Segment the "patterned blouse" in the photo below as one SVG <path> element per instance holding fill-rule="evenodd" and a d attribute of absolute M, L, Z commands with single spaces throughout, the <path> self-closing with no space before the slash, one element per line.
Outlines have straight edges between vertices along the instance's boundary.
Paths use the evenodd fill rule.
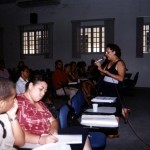
<path fill-rule="evenodd" d="M 44 134 L 48 134 L 50 130 L 51 125 L 50 122 L 50 118 L 52 115 L 48 109 L 46 107 L 43 102 L 39 101 L 38 103 L 42 108 L 42 109 L 46 111 L 40 111 L 23 95 L 25 94 L 21 94 L 17 96 L 18 104 L 19 108 L 17 114 L 18 112 L 19 122 L 22 128 L 26 131 L 30 132 L 30 133 L 39 135 Z"/>

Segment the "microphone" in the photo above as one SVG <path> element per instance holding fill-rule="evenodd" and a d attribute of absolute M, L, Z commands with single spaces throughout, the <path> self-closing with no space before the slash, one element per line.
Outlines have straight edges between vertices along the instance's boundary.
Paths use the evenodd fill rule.
<path fill-rule="evenodd" d="M 106 59 L 106 56 L 103 56 L 102 58 L 94 62 L 97 63 Z"/>

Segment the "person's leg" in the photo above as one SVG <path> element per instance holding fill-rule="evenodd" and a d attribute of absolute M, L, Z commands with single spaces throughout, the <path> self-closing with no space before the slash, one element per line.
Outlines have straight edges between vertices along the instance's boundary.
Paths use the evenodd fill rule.
<path fill-rule="evenodd" d="M 77 93 L 78 89 L 70 87 L 71 88 L 65 87 L 64 89 L 67 95 L 69 95 L 70 99 Z"/>
<path fill-rule="evenodd" d="M 61 96 L 65 95 L 65 93 L 63 89 L 64 88 L 61 88 L 56 90 L 56 94 L 59 96 Z"/>
<path fill-rule="evenodd" d="M 92 150 L 92 148 L 88 137 L 87 136 L 83 150 Z"/>
<path fill-rule="evenodd" d="M 126 124 L 128 121 L 129 115 L 131 111 L 130 109 L 126 108 L 122 108 L 122 115 Z"/>

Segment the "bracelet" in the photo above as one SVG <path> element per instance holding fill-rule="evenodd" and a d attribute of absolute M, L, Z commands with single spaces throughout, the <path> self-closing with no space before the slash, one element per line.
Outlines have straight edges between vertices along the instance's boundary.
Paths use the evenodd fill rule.
<path fill-rule="evenodd" d="M 12 118 L 9 118 L 10 123 L 11 122 L 17 120 L 18 120 L 18 116 L 16 116 Z"/>
<path fill-rule="evenodd" d="M 40 144 L 41 135 L 40 137 L 39 135 L 38 142 L 37 144 Z"/>

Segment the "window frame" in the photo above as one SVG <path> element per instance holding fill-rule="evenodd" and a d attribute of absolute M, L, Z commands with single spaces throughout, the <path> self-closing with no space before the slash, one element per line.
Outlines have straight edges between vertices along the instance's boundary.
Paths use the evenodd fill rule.
<path fill-rule="evenodd" d="M 91 24 L 88 26 L 93 26 L 102 25 L 104 24 L 105 28 L 105 48 L 108 43 L 114 43 L 114 31 L 115 19 L 113 18 L 107 18 L 105 19 L 100 19 L 84 20 L 77 20 L 71 21 L 72 25 L 72 58 L 81 58 L 81 54 L 82 54 L 80 50 L 80 39 L 81 41 L 80 34 L 80 28 L 84 25 L 82 24 L 87 24 L 87 23 Z M 101 24 L 96 24 L 99 22 L 101 22 Z M 101 53 L 99 52 L 97 53 L 95 54 L 97 54 Z M 94 54 L 92 53 L 87 53 L 90 54 Z M 103 24 L 102 23 L 103 21 Z"/>
<path fill-rule="evenodd" d="M 20 30 L 20 58 L 24 58 L 26 56 L 35 56 L 44 55 L 45 58 L 48 58 L 53 57 L 53 23 L 48 23 L 44 24 L 36 24 L 20 26 L 19 28 Z M 28 45 L 32 43 L 32 40 L 28 40 L 32 37 L 28 35 L 33 32 L 34 33 L 33 37 L 33 49 L 30 48 L 32 45 Z M 38 37 L 39 32 L 41 32 L 41 36 L 42 36 L 41 40 L 42 40 L 41 44 L 39 44 L 38 40 L 36 39 L 40 37 L 39 35 Z M 26 31 L 27 36 L 25 42 L 24 39 L 24 35 L 23 35 Z M 36 45 L 37 47 L 39 46 L 37 45 L 41 45 L 41 49 L 37 49 L 39 50 L 37 52 Z M 26 41 L 27 46 L 25 50 L 24 44 Z M 47 44 L 44 43 L 47 42 Z M 32 53 L 30 52 L 33 51 Z M 45 40 L 46 39 L 48 40 Z"/>
<path fill-rule="evenodd" d="M 103 43 L 102 45 L 102 28 L 104 28 L 104 39 L 103 39 L 105 43 L 105 40 L 105 26 L 103 25 L 93 25 L 91 26 L 81 26 L 81 27 L 80 31 L 83 30 L 83 35 L 84 33 L 83 37 L 83 51 L 81 47 L 82 43 L 81 41 L 82 41 L 81 39 L 80 42 L 80 53 L 83 54 L 91 54 L 104 53 L 105 51 L 105 44 L 104 45 L 102 48 Z M 85 35 L 86 37 L 85 33 L 86 35 L 85 30 L 87 29 L 91 29 L 91 38 L 88 38 L 91 40 L 91 48 L 91 52 L 88 51 L 88 43 L 90 43 L 90 42 L 88 42 L 85 44 Z M 94 41 L 94 36 L 93 38 L 94 30 L 93 32 L 94 28 L 99 28 L 99 32 L 96 32 L 96 34 L 99 33 L 99 42 L 95 42 Z M 94 47 L 95 49 L 94 44 L 95 43 L 96 45 L 99 44 L 99 46 L 100 47 L 96 47 L 96 49 L 100 48 L 99 49 L 99 51 L 95 52 L 94 53 L 94 49 L 93 51 Z M 80 38 L 82 39 L 82 33 L 80 32 L 80 36 L 81 36 Z M 87 52 L 86 49 L 86 45 L 87 43 Z"/>
<path fill-rule="evenodd" d="M 144 35 L 145 37 L 144 30 L 144 25 L 149 25 L 149 32 L 150 30 L 150 16 L 143 17 L 141 16 L 142 17 L 137 17 L 136 20 L 136 57 L 139 58 L 143 58 L 144 56 L 144 54 L 149 54 L 150 52 L 150 48 L 149 46 L 149 51 L 145 52 L 147 51 L 144 51 L 144 47 L 146 46 L 146 43 L 144 44 Z M 150 42 L 150 34 L 149 36 L 149 44 Z M 146 42 L 146 39 L 145 41 Z"/>
<path fill-rule="evenodd" d="M 144 23 L 143 26 L 143 52 L 144 54 L 149 53 L 150 53 L 150 23 Z M 146 31 L 146 27 L 147 25 L 149 29 L 147 30 Z M 148 33 L 148 36 L 145 34 Z M 147 39 L 148 37 L 148 41 Z"/>

